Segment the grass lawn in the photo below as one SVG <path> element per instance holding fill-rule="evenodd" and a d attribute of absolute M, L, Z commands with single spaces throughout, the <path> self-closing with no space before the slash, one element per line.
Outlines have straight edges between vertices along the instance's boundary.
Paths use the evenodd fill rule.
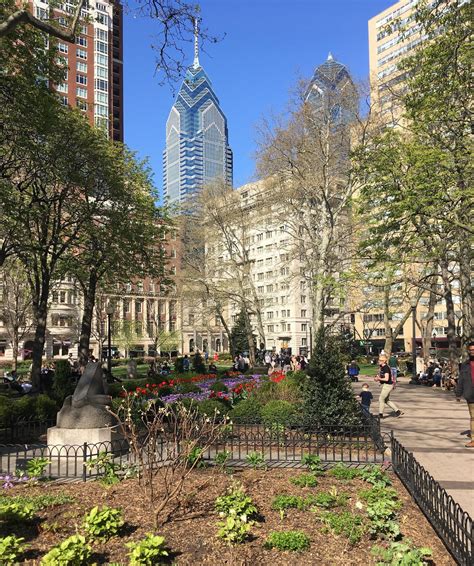
<path fill-rule="evenodd" d="M 372 376 L 376 376 L 379 370 L 379 366 L 378 365 L 366 364 L 360 364 L 360 375 Z"/>

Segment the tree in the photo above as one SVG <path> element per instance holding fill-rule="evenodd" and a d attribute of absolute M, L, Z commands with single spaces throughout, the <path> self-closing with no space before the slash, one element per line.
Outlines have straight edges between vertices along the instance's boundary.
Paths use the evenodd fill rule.
<path fill-rule="evenodd" d="M 303 417 L 304 424 L 309 427 L 324 426 L 350 426 L 360 422 L 358 406 L 350 383 L 345 374 L 342 351 L 343 345 L 339 337 L 329 334 L 328 330 L 321 327 L 316 334 L 314 347 L 308 371 L 309 378 L 304 388 Z"/>
<path fill-rule="evenodd" d="M 316 100 L 310 85 L 302 85 L 299 97 L 290 109 L 287 116 L 276 119 L 274 124 L 263 123 L 258 166 L 261 177 L 265 178 L 271 198 L 268 203 L 272 211 L 277 214 L 289 237 L 286 249 L 290 261 L 298 261 L 300 268 L 292 269 L 295 275 L 308 290 L 312 309 L 312 328 L 316 331 L 325 324 L 335 322 L 339 317 L 339 303 L 345 299 L 346 274 L 349 270 L 354 250 L 354 240 L 351 207 L 352 199 L 358 188 L 358 184 L 352 174 L 349 158 L 351 144 L 363 144 L 371 122 L 370 113 L 363 121 L 359 113 L 359 94 L 348 75 L 345 81 L 334 88 L 320 90 L 321 95 Z"/>
<path fill-rule="evenodd" d="M 141 324 L 131 320 L 118 320 L 114 322 L 112 335 L 114 340 L 124 350 L 124 357 L 127 358 L 130 356 L 130 351 L 137 341 L 142 335 L 142 329 Z"/>
<path fill-rule="evenodd" d="M 7 263 L 0 272 L 0 288 L 1 292 L 0 303 L 0 317 L 2 321 L 8 337 L 12 346 L 12 369 L 16 371 L 19 351 L 19 343 L 28 335 L 32 328 L 32 300 L 30 290 L 25 272 L 21 263 L 17 260 L 10 258 Z"/>
<path fill-rule="evenodd" d="M 248 324 L 248 318 L 244 312 L 240 311 L 237 316 L 235 323 L 231 331 L 230 338 L 234 352 L 238 353 L 249 352 L 251 349 L 251 343 L 254 350 L 256 349 L 256 338 Z"/>

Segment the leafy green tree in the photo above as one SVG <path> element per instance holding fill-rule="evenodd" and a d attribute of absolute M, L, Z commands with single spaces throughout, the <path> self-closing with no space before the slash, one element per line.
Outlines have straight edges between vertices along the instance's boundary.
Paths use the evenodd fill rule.
<path fill-rule="evenodd" d="M 360 422 L 358 408 L 351 385 L 345 374 L 345 370 L 343 362 L 343 344 L 339 336 L 331 335 L 326 328 L 320 328 L 316 334 L 314 348 L 308 370 L 309 378 L 304 387 L 304 398 L 302 414 L 305 426 L 312 427 L 320 425 L 325 426 L 350 426 Z"/>

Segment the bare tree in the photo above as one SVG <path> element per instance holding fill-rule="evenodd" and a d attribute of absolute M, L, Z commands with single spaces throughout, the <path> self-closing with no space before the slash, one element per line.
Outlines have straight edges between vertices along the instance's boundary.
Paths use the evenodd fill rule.
<path fill-rule="evenodd" d="M 0 316 L 12 347 L 12 364 L 13 370 L 17 370 L 17 363 L 19 352 L 19 345 L 23 338 L 29 334 L 33 327 L 32 304 L 32 297 L 27 278 L 21 263 L 14 259 L 10 259 L 3 267 L 0 273 L 0 289 L 1 293 L 0 302 Z"/>

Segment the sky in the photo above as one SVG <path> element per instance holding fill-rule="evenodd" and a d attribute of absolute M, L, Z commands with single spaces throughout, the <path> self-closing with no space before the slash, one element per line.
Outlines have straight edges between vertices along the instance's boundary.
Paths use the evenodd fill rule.
<path fill-rule="evenodd" d="M 329 51 L 339 61 L 346 65 L 356 81 L 368 79 L 368 20 L 395 2 L 395 0 L 202 0 L 200 4 L 203 22 L 213 36 L 226 36 L 219 43 L 206 46 L 206 52 L 200 54 L 200 62 L 208 75 L 228 121 L 229 142 L 234 154 L 234 187 L 238 187 L 255 179 L 255 154 L 258 138 L 257 127 L 264 117 L 284 112 L 298 79 L 311 77 L 315 67 L 326 61 Z M 142 158 L 147 157 L 154 175 L 154 183 L 162 193 L 162 153 L 165 142 L 165 125 L 175 94 L 169 85 L 160 85 L 160 75 L 156 74 L 155 55 L 151 46 L 156 42 L 156 23 L 147 18 L 137 18 L 127 13 L 124 18 L 124 123 L 126 144 Z M 183 44 L 189 55 L 189 66 L 193 60 L 193 45 Z"/>

